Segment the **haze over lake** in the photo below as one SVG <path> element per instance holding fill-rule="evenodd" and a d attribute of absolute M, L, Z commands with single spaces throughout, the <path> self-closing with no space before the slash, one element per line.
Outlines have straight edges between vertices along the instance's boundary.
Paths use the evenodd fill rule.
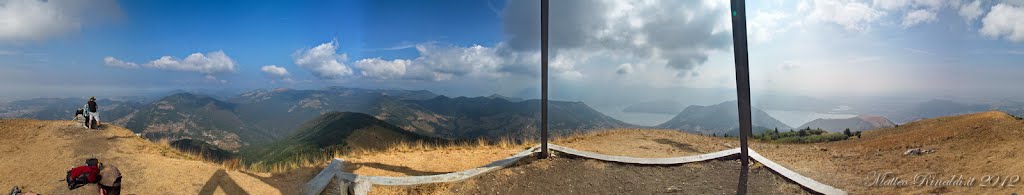
<path fill-rule="evenodd" d="M 813 120 L 821 118 L 826 119 L 843 119 L 858 116 L 853 114 L 842 114 L 824 113 L 805 111 L 774 110 L 763 110 L 773 117 L 787 125 L 794 127 L 798 127 L 804 124 Z"/>

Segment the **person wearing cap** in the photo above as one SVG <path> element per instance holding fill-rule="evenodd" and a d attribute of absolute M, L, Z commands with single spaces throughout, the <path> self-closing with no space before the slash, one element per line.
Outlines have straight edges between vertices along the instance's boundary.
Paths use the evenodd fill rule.
<path fill-rule="evenodd" d="M 100 120 L 99 120 L 97 112 L 98 112 L 98 107 L 96 102 L 94 101 L 96 100 L 94 96 L 92 96 L 87 103 L 87 111 L 89 112 L 88 117 L 86 120 L 87 122 L 85 123 L 92 125 L 89 121 L 95 120 L 96 122 L 95 126 L 91 126 L 88 128 L 97 128 L 100 124 Z"/>

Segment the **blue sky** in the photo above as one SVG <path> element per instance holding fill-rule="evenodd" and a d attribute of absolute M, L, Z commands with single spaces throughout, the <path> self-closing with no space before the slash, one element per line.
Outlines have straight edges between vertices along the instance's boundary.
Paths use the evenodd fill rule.
<path fill-rule="evenodd" d="M 464 1 L 300 1 L 284 3 L 273 1 L 74 1 L 0 0 L 0 25 L 0 42 L 0 96 L 24 97 L 110 95 L 123 95 L 191 88 L 315 88 L 334 85 L 371 88 L 425 89 L 448 95 L 488 95 L 493 93 L 535 98 L 539 84 L 538 3 L 531 1 L 470 0 Z M 943 97 L 969 94 L 977 96 L 1020 96 L 1018 88 L 1024 69 L 1019 62 L 1024 59 L 1024 5 L 1021 1 L 849 0 L 824 0 L 816 1 L 750 1 L 748 19 L 752 84 L 756 94 L 776 93 L 815 96 L 914 96 Z M 557 99 L 582 100 L 592 104 L 620 104 L 669 97 L 692 97 L 686 89 L 716 89 L 724 92 L 706 99 L 720 100 L 733 98 L 734 79 L 728 1 L 643 1 L 599 0 L 552 2 L 552 96 Z"/>
<path fill-rule="evenodd" d="M 287 4 L 269 1 L 115 1 L 87 5 L 58 1 L 15 1 L 0 3 L 8 14 L 20 14 L 24 22 L 50 18 L 50 24 L 27 25 L 40 31 L 21 34 L 12 33 L 0 38 L 0 64 L 9 75 L 1 87 L 30 96 L 62 96 L 85 89 L 128 94 L 138 90 L 160 90 L 182 88 L 207 88 L 228 87 L 237 88 L 312 87 L 328 85 L 356 85 L 346 81 L 322 80 L 295 65 L 293 54 L 298 50 L 311 48 L 320 44 L 335 42 L 337 54 L 345 54 L 349 60 L 346 65 L 357 59 L 368 58 L 395 59 L 414 58 L 419 55 L 414 47 L 418 44 L 433 44 L 459 46 L 483 45 L 491 47 L 502 40 L 500 9 L 505 5 L 504 1 L 469 1 L 457 3 L 441 3 L 421 1 L 306 1 Z M 206 54 L 221 51 L 234 62 L 231 70 L 213 72 L 164 70 L 149 68 L 145 64 L 165 56 L 181 60 L 194 53 Z M 292 83 L 276 82 L 261 71 L 261 66 L 274 65 L 288 70 Z M 29 7 L 51 8 L 60 12 L 49 16 L 39 13 L 19 12 L 13 9 Z M 137 68 L 121 69 L 106 65 L 104 57 L 111 57 L 122 62 L 135 64 Z M 92 75 L 88 84 L 75 84 L 82 79 L 74 75 Z M 78 26 L 74 28 L 53 30 L 52 26 Z M 100 10 L 109 14 L 85 13 Z M 51 19 L 70 16 L 70 20 Z"/>

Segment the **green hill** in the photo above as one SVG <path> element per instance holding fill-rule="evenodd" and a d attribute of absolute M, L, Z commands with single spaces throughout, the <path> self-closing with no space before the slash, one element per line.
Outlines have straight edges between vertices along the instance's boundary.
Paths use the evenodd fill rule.
<path fill-rule="evenodd" d="M 265 145 L 244 149 L 242 155 L 248 164 L 258 161 L 269 163 L 281 162 L 294 159 L 306 154 L 317 154 L 337 150 L 353 149 L 357 148 L 370 150 L 383 149 L 400 142 L 411 142 L 420 140 L 427 141 L 441 141 L 437 139 L 409 132 L 369 115 L 350 112 L 329 112 L 306 122 L 293 134 L 283 139 Z"/>

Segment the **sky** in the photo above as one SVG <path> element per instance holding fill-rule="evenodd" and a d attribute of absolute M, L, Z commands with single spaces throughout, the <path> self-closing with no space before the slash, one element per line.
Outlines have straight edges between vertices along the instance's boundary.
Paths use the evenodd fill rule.
<path fill-rule="evenodd" d="M 481 96 L 495 93 L 526 98 L 539 98 L 539 1 L 468 0 L 464 1 L 292 1 L 287 3 L 260 1 L 142 1 L 0 0 L 0 86 L 1 96 L 30 97 L 87 96 L 97 94 L 113 96 L 191 88 L 318 88 L 326 86 L 377 88 L 425 89 L 449 96 Z M 777 1 L 748 1 L 748 32 L 752 89 L 757 94 L 783 94 L 825 97 L 830 96 L 1017 96 L 1024 73 L 1024 19 L 1024 1 L 858 0 Z M 625 0 L 551 1 L 550 64 L 552 99 L 583 101 L 603 108 L 655 99 L 680 98 L 694 104 L 709 104 L 735 98 L 735 78 L 728 1 Z"/>

